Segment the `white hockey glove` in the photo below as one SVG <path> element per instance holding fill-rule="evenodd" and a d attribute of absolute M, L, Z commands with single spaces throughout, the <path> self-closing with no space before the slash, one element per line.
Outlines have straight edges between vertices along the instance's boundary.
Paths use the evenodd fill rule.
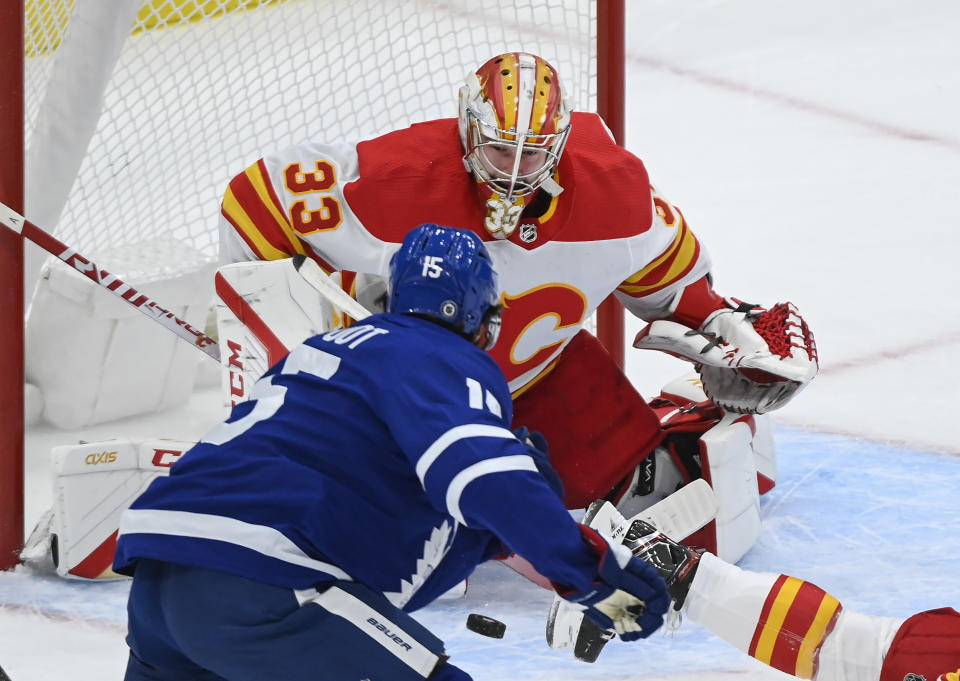
<path fill-rule="evenodd" d="M 736 307 L 718 310 L 709 316 L 700 329 L 694 330 L 676 322 L 658 320 L 644 328 L 636 337 L 633 347 L 660 350 L 694 362 L 707 396 L 720 407 L 731 412 L 761 414 L 781 407 L 811 381 L 819 370 L 815 339 L 794 304 L 787 302 L 766 309 L 742 303 Z"/>

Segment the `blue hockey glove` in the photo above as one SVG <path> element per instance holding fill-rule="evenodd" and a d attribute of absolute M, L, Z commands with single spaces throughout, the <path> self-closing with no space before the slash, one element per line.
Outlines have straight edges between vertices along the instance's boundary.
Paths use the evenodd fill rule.
<path fill-rule="evenodd" d="M 647 637 L 659 628 L 670 604 L 670 598 L 665 584 L 656 569 L 640 559 L 634 557 L 626 547 L 609 543 L 593 529 L 579 525 L 584 540 L 598 556 L 598 575 L 590 591 L 574 590 L 553 584 L 561 597 L 586 607 L 585 615 L 603 629 L 613 629 L 625 642 Z"/>
<path fill-rule="evenodd" d="M 525 426 L 513 429 L 514 436 L 528 446 L 529 453 L 533 460 L 538 470 L 561 499 L 564 497 L 564 489 L 561 479 L 550 463 L 548 445 L 544 436 L 539 432 L 530 432 Z"/>

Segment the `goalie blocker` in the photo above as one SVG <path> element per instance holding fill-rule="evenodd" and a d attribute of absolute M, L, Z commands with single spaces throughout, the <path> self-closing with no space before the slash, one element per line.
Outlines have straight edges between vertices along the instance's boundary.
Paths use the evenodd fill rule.
<path fill-rule="evenodd" d="M 380 278 L 336 272 L 328 276 L 319 271 L 315 264 L 294 258 L 285 260 L 244 262 L 222 266 L 215 277 L 217 325 L 221 348 L 222 385 L 225 403 L 232 406 L 246 399 L 253 384 L 267 369 L 285 356 L 289 350 L 313 335 L 350 325 L 351 321 L 367 314 L 366 308 L 375 308 L 385 291 L 385 284 Z M 329 290 L 330 286 L 359 291 L 359 302 L 352 300 L 346 292 L 340 292 L 353 304 L 350 308 L 355 317 L 348 316 L 331 302 Z M 320 280 L 324 288 L 318 286 L 315 280 Z"/>

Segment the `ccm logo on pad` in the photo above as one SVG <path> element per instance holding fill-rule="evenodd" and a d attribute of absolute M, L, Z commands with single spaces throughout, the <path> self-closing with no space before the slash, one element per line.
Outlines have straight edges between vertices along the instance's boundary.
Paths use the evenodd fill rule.
<path fill-rule="evenodd" d="M 152 462 L 153 465 L 159 467 L 171 467 L 179 458 L 184 453 L 182 450 L 162 449 L 154 449 L 155 453 Z"/>

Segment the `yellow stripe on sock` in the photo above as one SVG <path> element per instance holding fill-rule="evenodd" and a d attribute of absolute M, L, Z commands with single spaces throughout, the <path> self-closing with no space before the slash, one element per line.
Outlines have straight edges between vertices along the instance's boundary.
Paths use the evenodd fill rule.
<path fill-rule="evenodd" d="M 820 647 L 825 637 L 829 623 L 840 608 L 840 604 L 838 600 L 829 594 L 825 594 L 813 621 L 802 642 L 799 650 L 795 675 L 803 679 L 811 679 L 815 671 L 814 663 L 816 658 L 816 654 Z"/>
<path fill-rule="evenodd" d="M 756 659 L 769 665 L 777 642 L 780 631 L 787 615 L 800 588 L 804 582 L 794 577 L 788 577 L 781 587 L 765 623 L 754 654 Z"/>

